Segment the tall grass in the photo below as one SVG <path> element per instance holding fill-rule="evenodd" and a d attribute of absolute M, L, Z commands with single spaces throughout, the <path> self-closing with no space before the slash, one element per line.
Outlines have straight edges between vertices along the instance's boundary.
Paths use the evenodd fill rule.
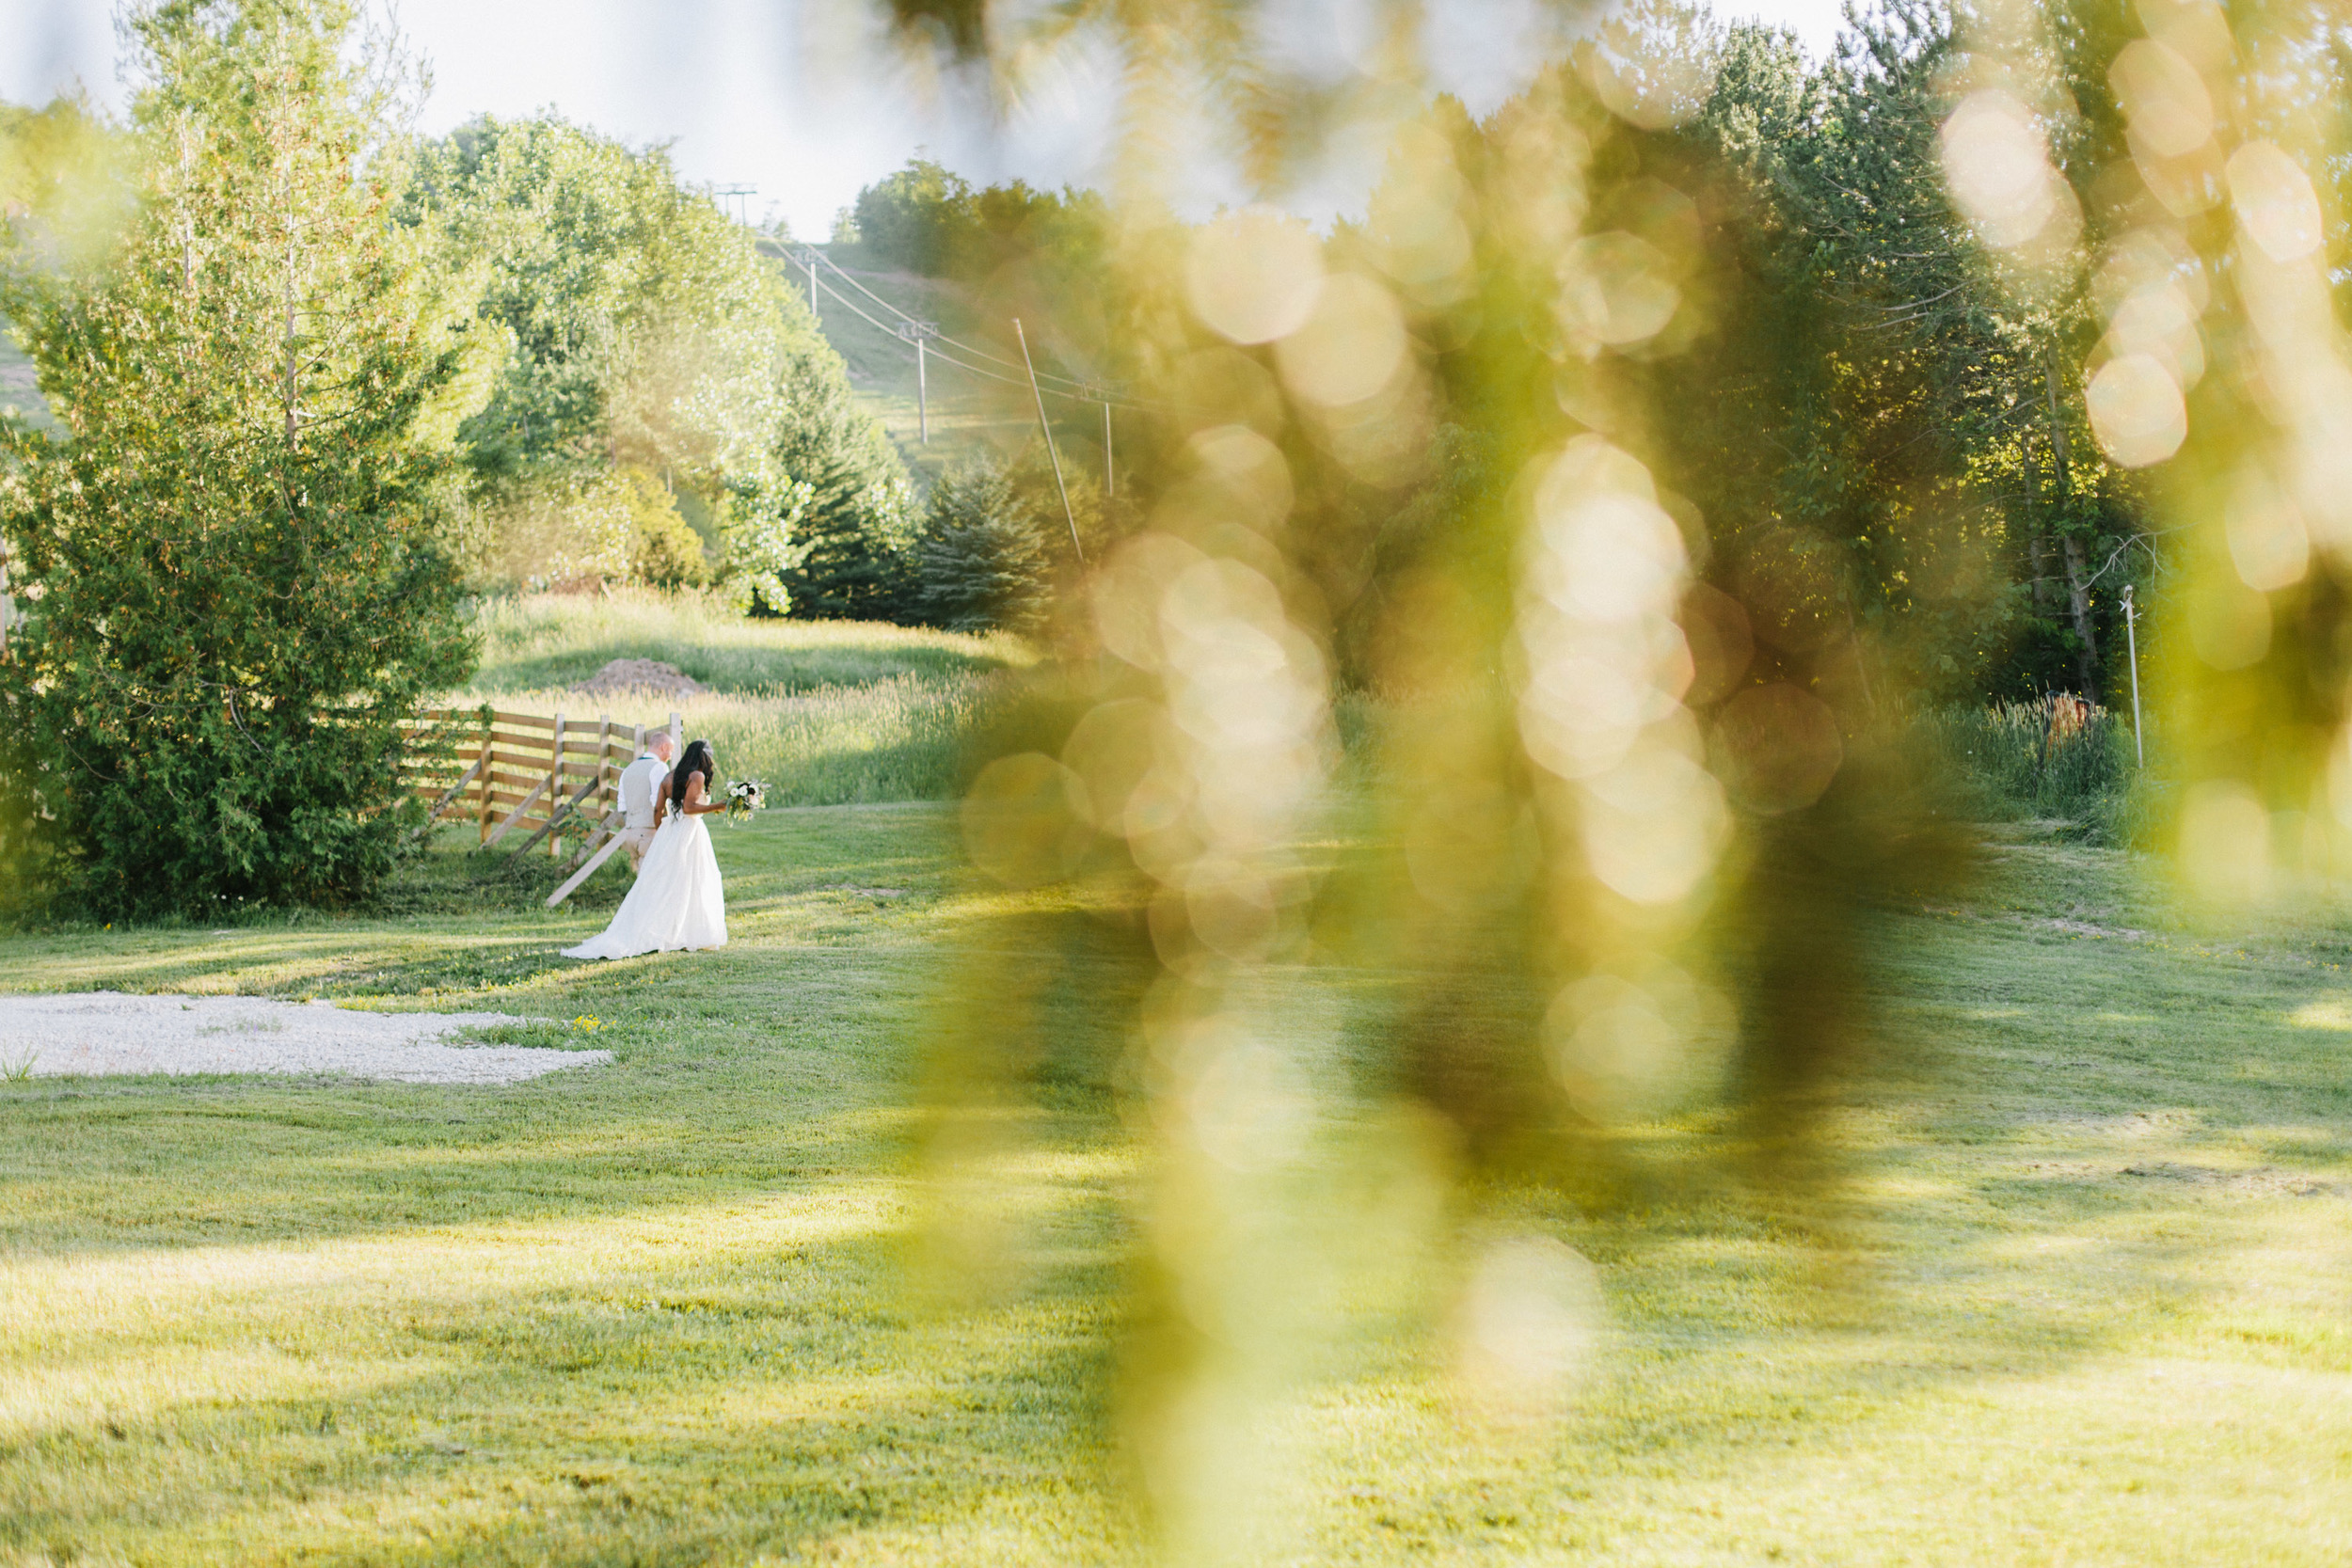
<path fill-rule="evenodd" d="M 474 626 L 482 641 L 482 662 L 469 691 L 488 695 L 554 692 L 588 679 L 613 657 L 645 657 L 674 664 L 698 681 L 722 692 L 793 692 L 869 684 L 907 675 L 946 677 L 1024 667 L 1034 661 L 1035 652 L 1010 635 L 977 636 L 871 623 L 746 620 L 713 596 L 637 590 L 603 595 L 540 594 L 485 599 L 475 612 Z"/>
<path fill-rule="evenodd" d="M 2059 822 L 2080 836 L 2102 843 L 2123 844 L 2136 840 L 2142 808 L 2133 736 L 2128 721 L 2098 709 L 2076 730 L 2053 722 L 2050 705 L 2045 701 L 1954 706 L 1922 712 L 1913 720 L 1919 738 L 1973 813 L 1987 820 L 2038 819 Z"/>
<path fill-rule="evenodd" d="M 943 678 L 901 675 L 857 687 L 825 687 L 811 691 L 707 695 L 689 699 L 683 710 L 689 736 L 709 739 L 727 777 L 758 777 L 768 782 L 775 804 L 808 805 L 940 800 L 951 795 L 962 736 L 982 719 L 999 683 L 984 674 Z"/>
<path fill-rule="evenodd" d="M 1010 636 L 979 637 L 873 624 L 745 620 L 709 597 L 637 592 L 610 596 L 540 595 L 486 600 L 475 614 L 484 657 L 472 683 L 452 700 L 469 705 L 485 700 L 505 710 L 656 723 L 677 708 L 689 736 L 710 739 L 726 778 L 764 778 L 777 805 L 804 805 L 936 800 L 950 794 L 961 738 L 983 717 L 1006 673 L 1033 661 L 1033 652 Z M 593 696 L 573 689 L 614 658 L 651 658 L 675 665 L 712 690 L 680 699 L 658 692 Z"/>

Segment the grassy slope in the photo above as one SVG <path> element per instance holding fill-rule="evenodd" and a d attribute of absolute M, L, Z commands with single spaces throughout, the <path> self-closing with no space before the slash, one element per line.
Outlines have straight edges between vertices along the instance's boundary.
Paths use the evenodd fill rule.
<path fill-rule="evenodd" d="M 905 1066 L 925 999 L 952 950 L 1006 941 L 995 906 L 952 881 L 944 807 L 783 811 L 719 838 L 738 941 L 723 953 L 583 969 L 552 955 L 601 918 L 594 909 L 549 915 L 445 855 L 408 889 L 418 916 L 206 931 L 56 932 L 0 942 L 0 989 L 230 989 L 597 1018 L 614 1067 L 501 1090 L 128 1081 L 0 1084 L 0 1560 L 504 1562 L 1109 1561 L 1132 1545 L 1101 1416 L 1120 1241 L 1110 1206 L 1131 1157 L 1099 1098 L 1056 1090 L 1012 1194 L 1037 1241 L 1028 1288 L 966 1313 L 923 1311 L 900 1268 L 925 1198 L 904 1172 Z M 2341 925 L 2279 919 L 2223 948 L 2185 938 L 2115 853 L 2020 842 L 1972 909 L 1894 915 L 1893 1030 L 1920 1048 L 1853 1097 L 1838 1126 L 1850 1201 L 1831 1218 L 1724 1195 L 1596 1222 L 1535 1196 L 1497 1196 L 1480 1224 L 1553 1233 L 1597 1261 L 1615 1327 L 1584 1400 L 1560 1429 L 1512 1435 L 1460 1425 L 1417 1324 L 1432 1272 L 1406 1255 L 1331 1314 L 1322 1370 L 1276 1434 L 1288 1523 L 1250 1561 L 2328 1563 L 2352 1555 L 2352 1118 L 2344 1067 L 2352 997 Z M 1385 1232 L 1373 1204 L 1323 1229 L 1370 1247 Z M 1389 1135 L 1363 1108 L 1330 1125 L 1332 1145 Z M 1309 998 L 1346 1001 L 1347 974 L 1299 974 Z M 1692 1132 L 1668 1125 L 1645 1135 L 1669 1153 Z"/>

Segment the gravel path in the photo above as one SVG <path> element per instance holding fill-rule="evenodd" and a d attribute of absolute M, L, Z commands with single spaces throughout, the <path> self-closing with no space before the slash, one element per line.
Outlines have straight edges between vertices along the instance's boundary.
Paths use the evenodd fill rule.
<path fill-rule="evenodd" d="M 260 998 L 96 993 L 0 997 L 0 1070 L 17 1072 L 29 1058 L 32 1075 L 213 1074 L 343 1075 L 363 1079 L 414 1083 L 497 1085 L 611 1061 L 611 1052 L 440 1044 L 443 1037 L 461 1029 L 530 1022 L 501 1013 L 377 1013 Z"/>

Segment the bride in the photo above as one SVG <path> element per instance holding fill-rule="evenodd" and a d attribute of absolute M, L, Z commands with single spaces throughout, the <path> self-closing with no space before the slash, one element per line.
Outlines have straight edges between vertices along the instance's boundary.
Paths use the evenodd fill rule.
<path fill-rule="evenodd" d="M 723 888 L 707 828 L 699 818 L 725 809 L 723 801 L 711 799 L 710 782 L 715 776 L 713 752 L 707 740 L 691 741 L 656 797 L 656 832 L 637 879 L 605 932 L 563 953 L 576 958 L 617 958 L 659 951 L 717 948 L 728 942 Z"/>

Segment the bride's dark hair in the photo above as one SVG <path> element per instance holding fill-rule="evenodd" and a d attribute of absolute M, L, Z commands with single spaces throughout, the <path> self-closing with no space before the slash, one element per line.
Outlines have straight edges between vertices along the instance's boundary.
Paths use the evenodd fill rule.
<path fill-rule="evenodd" d="M 706 799 L 715 796 L 716 782 L 713 752 L 707 740 L 696 739 L 687 745 L 666 784 L 667 799 L 673 805 L 683 806 L 688 778 L 698 771 L 705 777 Z"/>

